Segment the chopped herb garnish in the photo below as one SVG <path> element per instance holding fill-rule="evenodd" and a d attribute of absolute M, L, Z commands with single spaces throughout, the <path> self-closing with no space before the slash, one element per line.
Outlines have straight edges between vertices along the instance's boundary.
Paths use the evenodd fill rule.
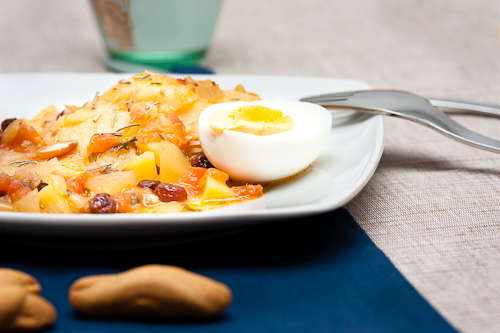
<path fill-rule="evenodd" d="M 95 152 L 97 153 L 93 153 L 88 156 L 89 163 L 90 162 L 96 162 L 98 160 L 102 153 Z"/>
<path fill-rule="evenodd" d="M 165 137 L 160 133 L 158 134 L 162 140 L 165 140 Z"/>
<path fill-rule="evenodd" d="M 111 134 L 115 136 L 122 136 L 122 133 L 118 132 L 105 132 L 101 133 L 95 133 L 98 135 Z"/>
<path fill-rule="evenodd" d="M 29 187 L 31 188 L 34 184 L 33 182 L 25 181 L 21 181 L 21 185 L 23 185 L 25 187 Z"/>
<path fill-rule="evenodd" d="M 138 80 L 143 80 L 151 76 L 149 73 L 148 74 L 144 74 L 146 75 L 139 77 L 134 78 Z"/>
<path fill-rule="evenodd" d="M 185 212 L 196 212 L 199 210 L 194 209 L 190 206 L 186 204 L 184 205 L 186 206 L 184 206 L 182 211 Z"/>
<path fill-rule="evenodd" d="M 103 172 L 106 174 L 109 173 L 114 172 L 113 167 L 110 165 L 108 165 L 104 170 Z"/>
<path fill-rule="evenodd" d="M 131 195 L 131 204 L 133 205 L 138 204 L 140 203 L 140 199 L 139 201 L 137 194 L 133 192 Z"/>
<path fill-rule="evenodd" d="M 32 160 L 19 160 L 21 161 L 16 161 L 8 163 L 7 165 L 12 165 L 16 164 L 16 167 L 19 167 L 28 164 L 36 164 L 39 162 Z"/>
<path fill-rule="evenodd" d="M 128 111 L 130 112 L 131 105 L 136 94 L 138 90 L 139 89 L 136 89 L 133 94 L 131 98 L 128 102 Z"/>
<path fill-rule="evenodd" d="M 23 165 L 31 164 L 35 164 L 39 163 L 33 160 L 28 160 L 23 163 L 20 163 L 16 165 L 16 167 L 25 166 Z"/>
<path fill-rule="evenodd" d="M 121 79 L 123 80 L 121 80 L 117 83 L 122 84 L 130 84 L 132 83 L 128 81 Z"/>
<path fill-rule="evenodd" d="M 113 108 L 112 120 L 111 127 L 114 127 L 116 114 L 116 108 Z"/>
<path fill-rule="evenodd" d="M 113 164 L 109 163 L 106 163 L 108 164 L 105 164 L 98 166 L 88 169 L 84 170 L 87 171 L 91 171 L 96 170 L 107 167 Z"/>
<path fill-rule="evenodd" d="M 99 96 L 99 92 L 96 92 L 95 96 L 92 102 L 92 109 L 95 109 L 96 104 L 98 96 Z"/>
<path fill-rule="evenodd" d="M 70 196 L 76 193 L 75 192 L 75 191 L 68 189 L 67 190 L 67 195 Z"/>
<path fill-rule="evenodd" d="M 149 110 L 151 106 L 157 105 L 162 103 L 158 101 L 158 102 L 153 103 L 153 104 L 146 107 L 146 110 Z"/>
<path fill-rule="evenodd" d="M 161 92 L 160 90 L 160 94 L 165 97 L 165 94 L 163 89 Z"/>
<path fill-rule="evenodd" d="M 162 82 L 152 82 L 149 84 L 162 85 Z"/>
<path fill-rule="evenodd" d="M 118 132 L 119 132 L 127 128 L 137 126 L 141 126 L 141 124 L 139 123 L 133 123 L 135 124 L 130 124 L 120 128 L 115 131 Z"/>
<path fill-rule="evenodd" d="M 97 122 L 101 116 L 102 114 L 103 113 L 99 113 L 95 118 L 94 116 L 93 122 Z"/>
<path fill-rule="evenodd" d="M 54 138 L 54 142 L 57 143 L 58 141 L 58 134 L 60 133 L 57 133 Z"/>
<path fill-rule="evenodd" d="M 139 155 L 139 151 L 136 145 L 135 146 L 135 142 L 139 140 L 138 138 L 134 136 L 129 140 L 123 142 L 115 146 L 117 152 L 123 148 L 127 149 L 127 150 L 129 149 L 128 145 L 130 144 L 133 145 L 134 148 Z"/>

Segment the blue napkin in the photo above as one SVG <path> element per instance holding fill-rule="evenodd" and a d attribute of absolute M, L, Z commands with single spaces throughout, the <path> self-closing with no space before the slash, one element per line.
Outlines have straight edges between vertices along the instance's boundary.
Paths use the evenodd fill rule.
<path fill-rule="evenodd" d="M 320 215 L 262 225 L 234 235 L 193 244 L 141 250 L 88 251 L 62 250 L 31 248 L 2 241 L 0 266 L 15 268 L 34 275 L 42 285 L 42 295 L 54 304 L 58 312 L 58 321 L 49 332 L 206 332 L 450 332 L 456 332 L 418 293 L 404 278 L 343 208 Z M 170 321 L 150 322 L 85 319 L 75 314 L 67 300 L 68 287 L 78 278 L 88 275 L 120 272 L 140 265 L 153 263 L 177 265 L 225 283 L 233 290 L 234 302 L 223 318 L 210 322 Z"/>

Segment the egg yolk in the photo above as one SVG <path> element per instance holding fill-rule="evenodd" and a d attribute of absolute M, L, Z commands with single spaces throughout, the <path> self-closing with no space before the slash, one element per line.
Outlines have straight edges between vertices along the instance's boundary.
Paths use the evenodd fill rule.
<path fill-rule="evenodd" d="M 239 107 L 237 110 L 220 110 L 213 113 L 209 116 L 209 125 L 216 134 L 220 134 L 225 130 L 232 130 L 261 136 L 266 135 L 280 133 L 290 130 L 293 126 L 293 122 L 290 116 L 283 116 L 282 111 L 258 105 L 247 105 Z"/>

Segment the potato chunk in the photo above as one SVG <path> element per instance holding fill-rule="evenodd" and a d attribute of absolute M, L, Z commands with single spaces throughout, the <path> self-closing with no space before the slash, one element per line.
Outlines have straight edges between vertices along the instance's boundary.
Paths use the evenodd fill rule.
<path fill-rule="evenodd" d="M 144 180 L 154 180 L 158 178 L 157 168 L 156 170 L 155 155 L 153 151 L 147 151 L 142 154 L 138 156 L 133 159 L 125 166 L 124 171 L 135 171 L 137 178 L 137 182 Z"/>
<path fill-rule="evenodd" d="M 168 183 L 174 183 L 187 171 L 190 166 L 190 162 L 181 150 L 177 146 L 170 142 L 166 141 L 162 141 L 160 147 L 159 155 L 160 161 L 160 181 Z"/>
<path fill-rule="evenodd" d="M 137 184 L 137 177 L 135 171 L 119 171 L 106 174 L 98 175 L 90 179 L 85 183 L 85 187 L 89 189 L 95 193 L 104 193 L 113 194 L 121 192 L 125 188 L 133 186 Z"/>

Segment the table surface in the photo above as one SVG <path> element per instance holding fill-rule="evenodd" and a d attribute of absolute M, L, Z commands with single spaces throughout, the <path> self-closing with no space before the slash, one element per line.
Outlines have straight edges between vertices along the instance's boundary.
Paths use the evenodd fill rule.
<path fill-rule="evenodd" d="M 310 0 L 306 1 L 268 0 L 225 0 L 211 48 L 203 62 L 220 74 L 253 74 L 311 76 L 359 79 L 375 87 L 406 90 L 428 97 L 466 100 L 500 105 L 500 2 L 496 0 L 433 1 L 405 0 L 350 1 Z M 364 190 L 345 207 L 369 236 L 427 301 L 457 329 L 464 332 L 495 332 L 500 326 L 500 241 L 500 155 L 464 146 L 419 125 L 395 119 L 386 119 L 386 148 L 376 173 Z M 0 26 L 0 73 L 39 72 L 105 72 L 100 60 L 106 55 L 88 3 L 84 0 L 0 1 L 0 12 L 4 13 Z M 453 116 L 457 121 L 485 135 L 500 139 L 500 120 L 475 116 Z"/>

